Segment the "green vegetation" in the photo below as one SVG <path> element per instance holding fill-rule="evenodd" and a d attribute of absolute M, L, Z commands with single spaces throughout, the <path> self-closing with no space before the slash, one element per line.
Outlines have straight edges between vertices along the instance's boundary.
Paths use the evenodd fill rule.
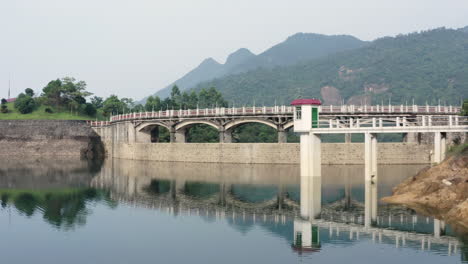
<path fill-rule="evenodd" d="M 301 61 L 313 59 L 325 56 L 346 50 L 360 48 L 368 43 L 348 35 L 335 35 L 331 36 L 309 33 L 298 33 L 291 36 L 285 41 L 274 46 L 259 55 L 252 54 L 248 49 L 242 48 L 229 55 L 225 64 L 221 64 L 211 58 L 206 59 L 198 66 L 184 76 L 165 88 L 158 91 L 155 95 L 165 98 L 170 96 L 171 89 L 175 83 L 179 85 L 182 91 L 188 90 L 195 87 L 199 83 L 222 77 L 229 75 L 246 72 L 258 68 L 272 68 L 276 66 L 283 66 L 295 64 Z"/>
<path fill-rule="evenodd" d="M 468 143 L 465 143 L 461 144 L 452 146 L 448 149 L 447 153 L 449 156 L 458 155 L 468 155 Z"/>
<path fill-rule="evenodd" d="M 5 105 L 8 110 L 8 114 L 4 114 L 0 113 L 0 119 L 9 120 L 33 120 L 31 119 L 44 120 L 46 119 L 51 120 L 83 120 L 94 119 L 93 117 L 82 114 L 78 114 L 70 113 L 70 111 L 65 111 L 55 110 L 55 108 L 50 106 L 41 105 L 36 108 L 33 112 L 26 114 L 22 114 L 18 109 L 14 108 L 14 103 L 6 103 Z M 50 112 L 46 111 L 48 108 Z"/>
<path fill-rule="evenodd" d="M 468 99 L 465 99 L 462 105 L 462 112 L 461 114 L 465 116 L 468 116 Z"/>
<path fill-rule="evenodd" d="M 441 103 L 454 104 L 458 106 L 460 98 L 468 98 L 468 51 L 468 35 L 464 31 L 441 28 L 428 31 L 378 39 L 363 47 L 333 54 L 326 57 L 311 60 L 292 65 L 273 68 L 261 68 L 244 73 L 222 77 L 211 81 L 199 84 L 194 90 L 197 91 L 204 87 L 216 87 L 229 102 L 234 102 L 238 105 L 244 104 L 271 105 L 275 102 L 285 104 L 298 97 L 317 97 L 338 103 L 342 101 L 358 103 L 364 102 L 383 103 L 401 104 L 412 103 L 413 98 L 417 104 L 438 104 L 440 99 Z M 320 91 L 325 86 L 337 88 L 339 95 L 332 98 L 324 98 Z"/>
<path fill-rule="evenodd" d="M 10 204 L 23 214 L 29 217 L 37 213 L 43 214 L 43 218 L 52 225 L 58 228 L 72 228 L 77 225 L 83 224 L 86 216 L 89 212 L 86 208 L 87 202 L 103 200 L 108 201 L 109 206 L 115 207 L 115 202 L 111 201 L 108 193 L 91 188 L 62 188 L 64 189 L 42 190 L 28 190 L 12 189 L 0 190 L 1 207 L 5 208 Z"/>

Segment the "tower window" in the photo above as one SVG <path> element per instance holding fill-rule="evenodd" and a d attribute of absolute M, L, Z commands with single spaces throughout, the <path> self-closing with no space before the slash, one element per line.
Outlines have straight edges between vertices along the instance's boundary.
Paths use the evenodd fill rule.
<path fill-rule="evenodd" d="M 297 106 L 296 109 L 296 118 L 297 120 L 301 120 L 302 116 L 302 110 L 301 106 Z"/>

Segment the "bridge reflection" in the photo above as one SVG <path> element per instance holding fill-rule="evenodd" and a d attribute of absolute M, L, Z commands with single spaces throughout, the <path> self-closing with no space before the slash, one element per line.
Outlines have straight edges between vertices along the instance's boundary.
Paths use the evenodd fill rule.
<path fill-rule="evenodd" d="M 364 183 L 364 168 L 360 166 L 323 166 L 323 180 L 321 192 L 317 192 L 316 185 L 303 182 L 306 177 L 298 178 L 298 167 L 290 165 L 267 166 L 203 164 L 150 163 L 118 160 L 105 165 L 100 175 L 92 180 L 92 187 L 109 189 L 111 197 L 122 203 L 164 212 L 180 217 L 195 216 L 211 219 L 228 221 L 233 227 L 244 232 L 253 226 L 260 226 L 285 239 L 292 245 L 292 249 L 301 253 L 314 252 L 331 243 L 351 244 L 359 240 L 370 240 L 376 243 L 392 244 L 396 247 L 405 247 L 447 255 L 459 254 L 460 250 L 466 250 L 461 242 L 453 236 L 453 231 L 440 220 L 418 215 L 412 210 L 399 206 L 392 206 L 379 203 L 379 199 L 390 194 L 392 187 L 403 179 L 416 173 L 420 166 L 381 166 L 378 186 Z M 316 200 L 322 201 L 319 219 L 307 219 L 313 212 Z M 317 194 L 321 195 L 321 199 L 316 199 Z"/>

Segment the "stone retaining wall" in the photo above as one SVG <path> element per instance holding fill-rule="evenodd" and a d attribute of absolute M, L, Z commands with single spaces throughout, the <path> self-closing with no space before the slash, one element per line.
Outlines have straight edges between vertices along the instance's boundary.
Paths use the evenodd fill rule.
<path fill-rule="evenodd" d="M 193 162 L 226 163 L 267 164 L 299 164 L 299 144 L 290 143 L 218 143 L 131 143 L 117 143 L 112 151 L 107 152 L 117 158 L 136 160 L 168 161 L 175 162 Z M 420 145 L 413 143 L 380 143 L 378 146 L 378 162 L 381 164 L 426 164 L 430 163 L 430 146 L 426 145 Z M 322 164 L 364 164 L 364 145 L 361 143 L 322 143 Z M 107 146 L 111 145 L 110 141 Z"/>
<path fill-rule="evenodd" d="M 100 136 L 84 121 L 50 120 L 0 120 L 0 156 L 65 156 L 94 158 L 99 156 L 103 156 L 103 147 Z"/>

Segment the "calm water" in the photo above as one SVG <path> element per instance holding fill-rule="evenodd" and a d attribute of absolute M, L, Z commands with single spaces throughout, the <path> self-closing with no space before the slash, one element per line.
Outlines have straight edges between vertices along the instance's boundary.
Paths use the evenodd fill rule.
<path fill-rule="evenodd" d="M 369 203 L 365 198 L 366 188 L 362 166 L 324 166 L 322 182 L 322 215 L 320 220 L 306 221 L 301 218 L 300 200 L 309 191 L 301 187 L 298 166 L 191 164 L 143 162 L 110 159 L 103 164 L 93 164 L 81 161 L 59 160 L 2 161 L 0 163 L 0 245 L 2 263 L 263 263 L 468 263 L 468 247 L 463 243 L 464 239 L 449 226 L 439 235 L 434 227 L 444 224 L 429 217 L 420 216 L 408 209 L 379 203 L 377 213 L 368 227 Z M 421 166 L 379 166 L 378 198 L 391 194 L 391 189 L 405 178 L 416 173 Z"/>

